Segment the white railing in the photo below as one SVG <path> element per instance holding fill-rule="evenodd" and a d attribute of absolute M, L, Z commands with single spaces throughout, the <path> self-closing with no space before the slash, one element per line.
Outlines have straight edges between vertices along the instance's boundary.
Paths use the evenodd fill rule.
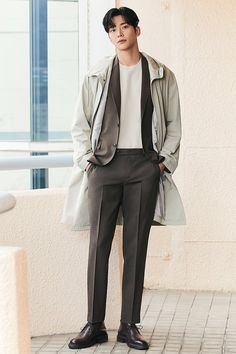
<path fill-rule="evenodd" d="M 72 155 L 73 147 L 72 142 L 60 142 L 54 141 L 56 142 L 0 142 L 0 152 L 26 152 L 30 153 L 34 152 L 59 153 L 66 153 L 68 154 L 51 155 L 53 156 L 47 155 L 36 156 L 2 157 L 0 155 L 0 170 L 10 170 L 33 169 L 50 168 L 65 167 L 69 167 L 73 166 L 73 159 Z"/>
<path fill-rule="evenodd" d="M 69 155 L 62 155 L 60 156 L 40 156 L 18 157 L 13 157 L 1 158 L 0 156 L 0 170 L 12 170 L 33 169 L 51 168 L 64 167 L 72 167 L 73 163 L 73 160 L 72 155 L 68 156 Z"/>
<path fill-rule="evenodd" d="M 16 141 L 0 141 L 0 152 L 69 152 L 73 150 L 73 146 L 71 141 L 48 141 L 36 142 L 24 141 L 20 142 Z"/>

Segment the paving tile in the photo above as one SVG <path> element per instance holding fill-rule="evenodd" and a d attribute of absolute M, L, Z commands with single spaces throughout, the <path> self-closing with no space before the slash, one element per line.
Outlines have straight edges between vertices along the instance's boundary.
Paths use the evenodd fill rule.
<path fill-rule="evenodd" d="M 76 352 L 76 354 L 80 353 L 80 351 L 74 350 L 68 349 L 70 350 L 57 352 L 59 354 L 75 354 Z M 41 354 L 41 353 L 42 352 L 38 353 Z M 91 354 L 93 353 L 92 351 Z"/>
<path fill-rule="evenodd" d="M 112 351 L 112 354 L 115 353 L 124 354 L 129 353 L 127 352 L 131 349 L 127 346 L 123 348 L 118 348 L 116 345 Z"/>
<path fill-rule="evenodd" d="M 40 349 L 45 345 L 43 344 L 31 344 L 32 351 L 33 350 L 35 351 Z"/>
<path fill-rule="evenodd" d="M 60 351 L 63 347 L 65 345 L 59 345 L 61 346 L 56 345 L 52 345 L 50 346 L 46 346 L 41 349 L 41 350 L 51 352 L 55 352 L 56 350 L 56 352 Z"/>
<path fill-rule="evenodd" d="M 40 354 L 58 354 L 58 351 L 39 351 Z"/>
<path fill-rule="evenodd" d="M 150 344 L 149 350 L 141 352 L 143 354 L 219 354 L 236 354 L 236 294 L 206 291 L 196 291 L 166 290 L 162 289 L 150 290 L 145 289 L 143 295 L 143 300 L 141 314 L 141 325 L 140 332 Z M 31 337 L 32 350 L 32 354 L 71 354 L 75 353 L 92 354 L 100 354 L 104 353 L 119 354 L 138 354 L 137 350 L 129 348 L 125 343 L 120 343 L 116 342 L 117 330 L 108 331 L 109 341 L 105 343 L 88 348 L 77 350 L 72 350 L 68 348 L 68 343 L 71 338 L 75 337 L 78 333 L 61 334 L 48 336 Z"/>

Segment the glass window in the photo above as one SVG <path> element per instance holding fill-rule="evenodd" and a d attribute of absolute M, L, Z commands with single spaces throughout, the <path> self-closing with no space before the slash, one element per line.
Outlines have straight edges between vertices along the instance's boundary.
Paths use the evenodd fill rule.
<path fill-rule="evenodd" d="M 56 140 L 67 139 L 71 139 L 70 131 L 72 120 L 72 115 L 78 90 L 78 2 L 48 1 L 48 118 L 49 140 L 56 139 Z"/>
<path fill-rule="evenodd" d="M 78 92 L 79 81 L 78 68 L 78 0 L 1 0 L 0 25 L 0 42 L 2 54 L 0 58 L 0 142 L 13 141 L 71 141 L 70 131 L 74 106 Z M 1 172 L 2 181 L 0 190 L 22 189 L 52 187 L 64 187 L 68 182 L 69 175 L 68 168 L 56 168 L 51 170 L 42 169 L 29 171 L 17 171 L 18 176 L 22 176 L 17 183 L 13 182 L 16 171 L 7 171 Z M 0 156 L 29 156 L 31 152 L 25 153 L 4 152 L 0 150 Z M 31 155 L 41 155 L 36 152 Z"/>
<path fill-rule="evenodd" d="M 30 171 L 29 169 L 27 170 L 8 170 L 0 171 L 0 191 L 3 191 L 26 190 L 30 189 Z M 0 157 L 6 158 L 29 157 L 30 155 L 29 153 L 25 152 L 5 152 L 0 151 Z"/>
<path fill-rule="evenodd" d="M 30 75 L 29 68 L 30 64 L 29 45 L 29 1 L 1 0 L 0 23 L 0 48 L 1 48 L 0 63 L 0 140 L 24 140 L 29 139 L 30 119 Z"/>

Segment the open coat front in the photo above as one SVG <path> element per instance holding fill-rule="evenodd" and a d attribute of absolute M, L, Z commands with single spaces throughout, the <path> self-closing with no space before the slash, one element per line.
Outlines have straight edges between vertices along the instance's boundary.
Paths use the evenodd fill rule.
<path fill-rule="evenodd" d="M 68 188 L 61 222 L 73 225 L 73 230 L 81 230 L 89 228 L 88 199 L 88 184 L 87 175 L 85 168 L 96 147 L 101 129 L 105 106 L 108 88 L 114 57 L 107 57 L 89 71 L 84 80 L 80 94 L 76 104 L 72 129 L 72 135 L 74 147 L 74 154 L 73 158 L 74 164 L 72 175 Z M 141 53 L 147 58 L 149 69 L 152 100 L 154 106 L 152 120 L 152 131 L 153 149 L 165 158 L 164 163 L 166 167 L 160 178 L 159 193 L 157 199 L 155 213 L 153 223 L 157 222 L 163 225 L 180 225 L 186 223 L 184 210 L 180 195 L 174 182 L 172 176 L 178 164 L 181 135 L 181 118 L 178 89 L 175 77 L 172 71 L 164 65 L 144 53 Z M 117 220 L 117 224 L 123 224 L 121 212 Z"/>

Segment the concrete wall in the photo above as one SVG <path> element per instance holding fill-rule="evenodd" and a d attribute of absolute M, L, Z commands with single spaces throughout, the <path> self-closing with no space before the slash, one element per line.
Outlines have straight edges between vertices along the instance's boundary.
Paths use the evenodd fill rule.
<path fill-rule="evenodd" d="M 30 341 L 28 307 L 27 276 L 26 254 L 22 249 L 15 247 L 4 247 L 0 246 L 0 354 L 30 354 Z"/>
<path fill-rule="evenodd" d="M 119 4 L 135 9 L 139 15 L 142 32 L 140 39 L 140 49 L 149 53 L 167 65 L 175 72 L 179 85 L 182 111 L 183 133 L 181 153 L 179 167 L 173 176 L 183 197 L 187 216 L 187 227 L 156 228 L 152 230 L 149 247 L 149 256 L 147 262 L 146 285 L 152 287 L 236 290 L 236 206 L 236 186 L 235 182 L 236 164 L 236 122 L 235 118 L 236 102 L 236 2 L 232 0 L 149 0 L 145 1 L 125 0 Z"/>
<path fill-rule="evenodd" d="M 87 264 L 89 237 L 88 232 L 73 232 L 66 226 L 60 223 L 64 198 L 64 190 L 60 189 L 41 190 L 14 192 L 16 199 L 16 205 L 14 209 L 0 215 L 0 246 L 14 246 L 23 248 L 26 252 L 28 269 L 29 308 L 31 331 L 32 336 L 57 333 L 67 333 L 76 332 L 87 322 Z M 115 329 L 119 323 L 121 307 L 121 272 L 119 235 L 117 234 L 114 240 L 109 265 L 108 297 L 107 301 L 106 324 L 110 329 Z M 11 296 L 15 295 L 11 292 Z"/>

